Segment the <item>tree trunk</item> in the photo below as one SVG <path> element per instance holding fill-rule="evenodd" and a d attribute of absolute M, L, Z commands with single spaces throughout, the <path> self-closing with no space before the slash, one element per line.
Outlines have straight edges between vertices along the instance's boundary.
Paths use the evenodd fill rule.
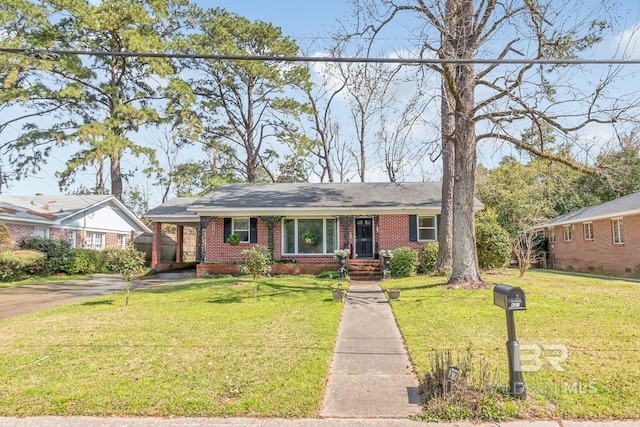
<path fill-rule="evenodd" d="M 435 267 L 435 271 L 443 273 L 452 268 L 453 234 L 453 194 L 455 173 L 454 164 L 454 158 L 455 148 L 454 144 L 455 118 L 454 111 L 456 103 L 450 88 L 454 85 L 453 77 L 454 77 L 452 66 L 443 63 L 441 94 L 441 122 L 442 156 L 442 207 L 439 228 L 439 242 L 438 253 Z M 454 0 L 446 0 L 445 7 L 445 21 L 442 35 L 441 58 L 455 58 L 454 38 L 457 33 L 455 17 L 455 7 Z"/>
<path fill-rule="evenodd" d="M 111 163 L 110 167 L 111 183 L 111 194 L 117 198 L 118 200 L 122 201 L 123 191 L 123 184 L 120 165 L 121 155 L 119 151 L 110 156 Z"/>
<path fill-rule="evenodd" d="M 451 94 L 443 81 L 441 106 L 442 136 L 442 166 L 443 170 L 442 185 L 442 204 L 441 217 L 439 225 L 439 244 L 436 264 L 434 269 L 439 272 L 443 272 L 451 268 L 452 264 L 453 228 L 453 194 L 455 173 L 454 164 L 454 158 L 455 150 L 453 136 L 455 127 Z"/>
<path fill-rule="evenodd" d="M 455 173 L 453 197 L 453 227 L 455 231 L 452 250 L 452 273 L 448 283 L 475 282 L 481 282 L 478 269 L 475 242 L 474 211 L 474 196 L 476 161 L 477 157 L 474 112 L 475 101 L 474 96 L 475 80 L 473 64 L 458 64 L 455 68 L 455 86 L 456 90 L 455 121 L 454 167 Z M 475 43 L 473 28 L 473 0 L 459 0 L 455 21 L 458 31 L 456 35 L 456 56 L 460 58 L 473 58 Z"/>

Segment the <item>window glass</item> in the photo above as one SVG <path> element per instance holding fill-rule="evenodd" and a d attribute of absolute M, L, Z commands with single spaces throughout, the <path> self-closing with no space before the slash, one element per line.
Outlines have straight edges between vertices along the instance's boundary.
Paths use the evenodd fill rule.
<path fill-rule="evenodd" d="M 332 253 L 338 246 L 337 231 L 337 221 L 332 218 L 330 219 L 285 219 L 283 222 L 283 248 L 282 250 L 284 254 L 327 254 Z"/>
<path fill-rule="evenodd" d="M 583 223 L 584 229 L 584 239 L 587 240 L 593 240 L 593 224 L 591 223 L 585 223 L 584 225 Z"/>
<path fill-rule="evenodd" d="M 550 228 L 549 231 L 549 240 L 552 244 L 553 243 L 556 241 L 555 231 L 555 228 Z"/>
<path fill-rule="evenodd" d="M 283 253 L 292 254 L 296 253 L 295 246 L 296 236 L 295 229 L 296 221 L 293 219 L 285 219 L 283 223 Z"/>
<path fill-rule="evenodd" d="M 572 233 L 571 226 L 563 226 L 563 233 L 564 241 L 571 241 L 572 239 Z"/>
<path fill-rule="evenodd" d="M 233 219 L 233 233 L 237 234 L 241 242 L 245 243 L 249 242 L 249 223 L 250 223 L 249 219 Z"/>
<path fill-rule="evenodd" d="M 337 241 L 337 223 L 335 219 L 326 219 L 326 252 L 331 253 L 338 248 Z"/>
<path fill-rule="evenodd" d="M 323 253 L 323 219 L 300 219 L 298 222 L 298 253 Z"/>
<path fill-rule="evenodd" d="M 423 241 L 433 241 L 437 240 L 436 231 L 436 220 L 434 216 L 418 216 L 418 240 Z"/>
<path fill-rule="evenodd" d="M 34 226 L 33 237 L 49 238 L 49 228 L 35 227 Z"/>
<path fill-rule="evenodd" d="M 623 219 L 615 219 L 617 220 L 612 220 L 614 244 L 622 244 L 625 242 L 624 231 L 624 224 Z"/>

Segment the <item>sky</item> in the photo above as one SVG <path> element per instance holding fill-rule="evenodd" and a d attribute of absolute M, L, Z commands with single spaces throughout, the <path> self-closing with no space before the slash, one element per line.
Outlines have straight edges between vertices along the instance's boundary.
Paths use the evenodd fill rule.
<path fill-rule="evenodd" d="M 302 49 L 319 46 L 337 26 L 339 20 L 350 19 L 350 0 L 324 0 L 320 1 L 300 0 L 225 0 L 215 1 L 197 0 L 198 4 L 203 7 L 221 7 L 253 20 L 267 21 L 282 28 L 284 34 L 293 37 Z M 64 169 L 65 156 L 62 152 L 52 157 L 48 166 L 35 176 L 13 182 L 8 194 L 30 194 L 35 193 L 60 194 L 54 172 Z M 640 0 L 621 0 L 623 15 L 619 23 L 620 27 L 628 30 L 629 35 L 632 28 L 640 22 Z M 504 154 L 509 154 L 503 146 L 485 146 L 479 148 L 479 161 L 493 168 Z M 605 40 L 593 56 L 606 57 L 615 55 L 616 35 L 611 35 L 610 39 Z M 395 45 L 400 47 L 411 45 L 410 41 L 391 31 L 387 36 L 393 39 Z M 80 173 L 78 183 L 88 187 L 93 187 L 93 176 L 88 172 L 85 176 Z M 159 199 L 159 193 L 150 188 L 152 198 L 151 206 L 156 205 Z M 369 180 L 384 180 L 385 175 L 375 172 L 369 175 Z M 438 165 L 432 166 L 430 179 L 438 179 Z M 637 50 L 630 55 L 640 59 L 640 45 L 632 44 Z M 627 85 L 637 79 L 635 73 L 627 77 Z M 584 0 L 585 6 L 592 3 L 609 0 Z M 422 179 L 425 172 L 420 170 L 423 176 L 414 177 L 414 180 Z M 601 136 L 606 139 L 609 135 Z M 588 79 L 588 75 L 582 78 Z"/>

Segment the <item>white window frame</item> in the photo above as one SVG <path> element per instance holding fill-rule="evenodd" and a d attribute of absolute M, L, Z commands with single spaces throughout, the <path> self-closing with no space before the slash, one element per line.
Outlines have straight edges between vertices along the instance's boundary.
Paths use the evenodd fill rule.
<path fill-rule="evenodd" d="M 416 217 L 417 225 L 416 223 L 417 235 L 417 240 L 421 242 L 432 242 L 438 240 L 437 219 L 437 215 L 419 215 Z M 434 239 L 421 239 L 420 237 L 421 233 L 419 232 L 422 230 L 433 230 L 434 234 Z M 432 227 L 420 227 L 420 218 L 432 218 L 434 226 Z"/>
<path fill-rule="evenodd" d="M 587 223 L 583 223 L 583 232 L 584 240 L 590 241 L 594 240 L 593 223 L 591 222 L 585 222 Z"/>
<path fill-rule="evenodd" d="M 625 243 L 624 226 L 624 221 L 622 217 L 618 218 L 612 218 L 612 229 L 613 245 L 621 245 Z"/>
<path fill-rule="evenodd" d="M 101 250 L 105 249 L 105 245 L 106 235 L 105 233 L 93 232 L 85 232 L 84 247 L 88 249 Z"/>
<path fill-rule="evenodd" d="M 572 225 L 566 225 L 564 226 L 563 227 L 563 241 L 566 242 L 571 242 L 572 240 Z"/>
<path fill-rule="evenodd" d="M 331 254 L 333 254 L 333 250 L 340 248 L 339 235 L 340 224 L 335 218 L 317 217 L 315 218 L 283 218 L 281 222 L 281 249 L 282 255 L 289 256 L 321 256 Z M 297 237 L 299 234 L 299 220 L 323 220 L 323 231 L 322 240 L 323 244 L 322 253 L 305 253 L 299 251 L 300 242 Z M 285 221 L 288 220 L 294 220 L 294 234 L 296 237 L 294 241 L 294 246 L 295 252 L 285 252 L 285 242 L 286 238 Z M 335 227 L 335 248 L 327 252 L 327 221 L 334 221 Z"/>
<path fill-rule="evenodd" d="M 33 230 L 32 237 L 39 237 L 49 239 L 50 237 L 50 228 L 46 227 L 36 227 L 34 226 Z"/>
<path fill-rule="evenodd" d="M 548 229 L 549 235 L 549 241 L 550 243 L 554 243 L 556 242 L 556 238 L 555 227 L 551 227 Z"/>
<path fill-rule="evenodd" d="M 246 239 L 240 240 L 240 243 L 249 243 L 251 240 L 251 220 L 248 216 L 247 218 L 232 218 L 231 231 L 233 235 L 233 233 L 238 234 L 238 232 L 246 232 Z M 247 226 L 246 230 L 245 228 L 240 228 L 236 226 L 236 221 L 246 221 Z"/>
<path fill-rule="evenodd" d="M 68 235 L 68 240 L 72 248 L 76 248 L 77 244 L 77 231 L 75 230 L 69 230 Z"/>
<path fill-rule="evenodd" d="M 128 235 L 120 234 L 118 234 L 117 237 L 117 247 L 122 249 L 126 249 L 127 248 L 128 240 Z"/>

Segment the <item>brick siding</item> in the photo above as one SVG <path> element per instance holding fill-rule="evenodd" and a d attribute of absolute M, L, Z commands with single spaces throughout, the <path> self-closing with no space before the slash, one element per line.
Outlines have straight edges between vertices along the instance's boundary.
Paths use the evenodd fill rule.
<path fill-rule="evenodd" d="M 378 223 L 374 225 L 375 240 L 376 244 L 375 252 L 384 249 L 394 249 L 405 246 L 413 247 L 421 255 L 422 248 L 426 242 L 409 242 L 409 215 L 379 215 Z M 210 221 L 206 230 L 206 250 L 205 263 L 223 263 L 236 262 L 240 260 L 242 251 L 255 245 L 250 243 L 241 243 L 235 247 L 224 242 L 224 218 L 219 217 Z M 282 222 L 276 225 L 274 231 L 275 255 L 278 260 L 290 260 L 295 258 L 297 262 L 308 264 L 325 264 L 334 260 L 333 254 L 321 255 L 308 255 L 304 254 L 288 255 L 281 255 L 282 247 Z M 268 231 L 261 219 L 257 221 L 257 243 L 266 246 L 268 245 Z M 343 237 L 345 230 L 340 224 L 338 232 L 340 247 L 344 247 Z M 347 233 L 352 241 L 354 224 Z"/>
<path fill-rule="evenodd" d="M 549 243 L 550 259 L 548 263 L 548 267 L 566 270 L 572 270 L 598 273 L 629 274 L 634 272 L 640 265 L 640 215 L 633 215 L 623 217 L 623 226 L 625 241 L 621 244 L 613 244 L 613 228 L 611 218 L 592 221 L 593 229 L 593 240 L 584 240 L 584 226 L 582 222 L 571 224 L 572 232 L 572 239 L 569 243 L 564 241 L 563 230 L 562 226 L 555 227 L 555 233 L 556 239 L 555 243 Z M 545 235 L 549 237 L 549 231 L 545 228 Z"/>
<path fill-rule="evenodd" d="M 10 249 L 17 249 L 20 241 L 23 237 L 31 237 L 34 232 L 34 226 L 17 224 L 5 223 L 12 235 L 12 244 L 10 245 Z M 49 228 L 49 238 L 67 241 L 69 240 L 71 230 L 67 229 L 48 227 L 43 226 L 42 228 Z M 110 248 L 117 247 L 118 237 L 119 234 L 115 233 L 105 233 L 105 247 Z M 84 237 L 84 232 L 81 230 L 76 230 L 76 243 L 75 247 L 82 249 Z M 131 239 L 131 235 L 127 233 L 127 244 Z"/>

